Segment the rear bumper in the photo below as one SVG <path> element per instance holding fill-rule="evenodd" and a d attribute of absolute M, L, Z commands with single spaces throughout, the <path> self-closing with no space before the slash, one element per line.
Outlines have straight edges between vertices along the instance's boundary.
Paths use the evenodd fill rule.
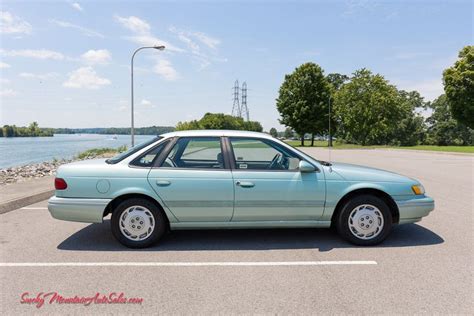
<path fill-rule="evenodd" d="M 427 196 L 426 197 L 411 199 L 410 200 L 396 201 L 398 207 L 400 216 L 399 219 L 399 224 L 419 222 L 423 217 L 427 216 L 430 212 L 434 210 L 435 205 L 433 199 Z"/>
<path fill-rule="evenodd" d="M 61 220 L 92 223 L 102 223 L 104 211 L 111 199 L 92 199 L 70 198 L 61 198 L 53 196 L 48 202 L 48 209 L 54 219 L 55 218 Z"/>

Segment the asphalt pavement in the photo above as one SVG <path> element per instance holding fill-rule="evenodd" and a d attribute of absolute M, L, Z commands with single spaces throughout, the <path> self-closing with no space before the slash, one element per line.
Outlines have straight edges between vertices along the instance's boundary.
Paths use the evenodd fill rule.
<path fill-rule="evenodd" d="M 204 231 L 178 231 L 170 233 L 156 247 L 140 250 L 132 250 L 119 245 L 112 236 L 108 220 L 101 224 L 86 224 L 60 221 L 50 218 L 45 201 L 0 215 L 0 315 L 14 315 L 32 313 L 59 314 L 139 314 L 207 314 L 211 313 L 258 314 L 361 314 L 400 313 L 473 314 L 473 263 L 473 208 L 474 156 L 377 149 L 373 150 L 332 150 L 331 160 L 366 165 L 393 171 L 419 179 L 436 202 L 436 209 L 420 223 L 397 226 L 383 244 L 373 247 L 359 247 L 348 244 L 329 229 L 216 230 Z M 123 292 L 123 297 L 113 304 L 92 303 L 86 307 L 85 299 L 97 294 L 118 297 Z M 327 149 L 304 149 L 316 158 L 329 160 Z M 76 296 L 83 304 L 65 301 Z M 46 293 L 47 301 L 32 300 Z M 136 298 L 134 302 L 123 303 L 123 299 Z"/>

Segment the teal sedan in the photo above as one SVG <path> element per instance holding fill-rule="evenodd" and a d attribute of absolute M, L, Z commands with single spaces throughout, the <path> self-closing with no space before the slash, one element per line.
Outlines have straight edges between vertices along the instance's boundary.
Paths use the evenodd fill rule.
<path fill-rule="evenodd" d="M 321 161 L 313 158 L 281 141 L 263 133 L 235 131 L 202 130 L 166 133 L 134 147 L 110 159 L 100 159 L 76 162 L 59 167 L 55 180 L 56 194 L 49 200 L 48 209 L 53 217 L 60 220 L 99 223 L 111 213 L 111 230 L 117 240 L 128 247 L 141 248 L 155 244 L 168 230 L 189 229 L 226 229 L 304 227 L 335 227 L 343 238 L 356 245 L 374 245 L 383 241 L 389 234 L 394 224 L 414 223 L 434 210 L 434 200 L 426 195 L 423 186 L 416 180 L 392 172 L 361 166 Z"/>

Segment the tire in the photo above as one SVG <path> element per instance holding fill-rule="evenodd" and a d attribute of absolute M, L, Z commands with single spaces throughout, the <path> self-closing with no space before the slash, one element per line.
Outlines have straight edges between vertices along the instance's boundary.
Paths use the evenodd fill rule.
<path fill-rule="evenodd" d="M 356 245 L 367 246 L 375 245 L 381 243 L 390 233 L 392 226 L 392 216 L 388 205 L 381 199 L 372 195 L 360 195 L 352 198 L 344 204 L 336 220 L 336 228 L 340 236 L 352 243 Z"/>
<path fill-rule="evenodd" d="M 157 242 L 164 234 L 167 228 L 167 221 L 165 216 L 161 210 L 153 203 L 145 199 L 137 198 L 131 198 L 120 203 L 113 211 L 111 221 L 111 229 L 114 236 L 120 243 L 130 248 L 145 248 Z"/>

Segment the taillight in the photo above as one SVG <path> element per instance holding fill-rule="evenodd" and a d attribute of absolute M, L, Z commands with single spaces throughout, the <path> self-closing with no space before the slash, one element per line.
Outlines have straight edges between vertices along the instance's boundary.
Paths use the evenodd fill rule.
<path fill-rule="evenodd" d="M 61 178 L 55 178 L 55 189 L 58 190 L 65 190 L 67 188 L 67 184 L 65 180 Z"/>

